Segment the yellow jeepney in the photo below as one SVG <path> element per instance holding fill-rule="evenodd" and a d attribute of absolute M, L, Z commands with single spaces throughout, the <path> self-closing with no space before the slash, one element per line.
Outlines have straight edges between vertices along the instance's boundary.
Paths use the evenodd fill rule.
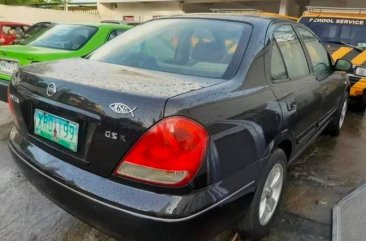
<path fill-rule="evenodd" d="M 322 40 L 335 61 L 342 58 L 350 60 L 354 66 L 353 70 L 349 74 L 351 84 L 350 97 L 358 102 L 358 103 L 362 108 L 366 108 L 366 23 L 366 9 L 354 8 L 341 8 L 319 7 L 307 7 L 307 9 L 299 20 L 299 22 L 305 25 L 314 31 Z"/>
<path fill-rule="evenodd" d="M 294 21 L 298 21 L 298 18 L 296 17 L 278 14 L 277 13 L 267 12 L 261 10 L 255 9 L 224 9 L 220 8 L 222 9 L 209 9 L 213 12 L 211 13 L 224 13 L 237 14 L 246 15 L 244 14 L 255 15 L 271 17 L 280 18 L 291 20 Z"/>

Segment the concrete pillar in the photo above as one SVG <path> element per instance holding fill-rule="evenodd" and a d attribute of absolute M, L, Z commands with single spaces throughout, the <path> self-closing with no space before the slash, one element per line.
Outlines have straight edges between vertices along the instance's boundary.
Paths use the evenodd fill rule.
<path fill-rule="evenodd" d="M 279 14 L 284 15 L 288 15 L 288 6 L 289 0 L 281 0 L 280 3 L 280 5 Z"/>
<path fill-rule="evenodd" d="M 67 11 L 68 11 L 68 0 L 64 0 L 64 10 Z"/>

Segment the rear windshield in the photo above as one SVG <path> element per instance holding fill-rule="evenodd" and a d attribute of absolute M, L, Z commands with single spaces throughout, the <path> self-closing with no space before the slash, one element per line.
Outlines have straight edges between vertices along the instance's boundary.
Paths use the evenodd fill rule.
<path fill-rule="evenodd" d="M 311 29 L 321 38 L 323 42 L 334 42 L 339 43 L 343 42 L 349 44 L 362 48 L 366 48 L 366 20 L 358 19 L 336 18 L 329 18 L 323 17 L 315 18 L 305 17 L 299 21 Z"/>
<path fill-rule="evenodd" d="M 23 35 L 24 33 L 28 28 L 27 26 L 23 26 L 9 25 L 3 25 L 1 28 L 1 32 L 5 34 L 6 35 L 19 37 Z"/>
<path fill-rule="evenodd" d="M 32 46 L 51 48 L 57 49 L 68 50 L 76 50 L 81 48 L 94 34 L 97 30 L 96 27 L 81 25 L 55 25 L 55 26 L 46 31 L 36 38 L 27 43 Z"/>
<path fill-rule="evenodd" d="M 153 21 L 139 26 L 133 29 L 128 31 L 100 48 L 91 55 L 90 59 L 127 66 L 152 70 L 188 75 L 218 78 L 222 78 L 240 48 L 245 48 L 251 32 L 251 26 L 247 24 L 236 22 L 199 19 L 163 19 Z"/>

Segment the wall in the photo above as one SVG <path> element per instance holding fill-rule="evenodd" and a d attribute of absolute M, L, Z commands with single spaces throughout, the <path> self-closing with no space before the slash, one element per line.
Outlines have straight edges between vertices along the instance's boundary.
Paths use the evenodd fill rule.
<path fill-rule="evenodd" d="M 154 16 L 175 15 L 182 13 L 180 5 L 178 2 L 140 2 L 136 3 L 98 3 L 98 11 L 100 15 L 103 20 L 123 20 L 123 16 L 135 16 L 135 21 L 139 21 L 142 22 L 150 19 Z"/>
<path fill-rule="evenodd" d="M 103 19 L 123 20 L 123 16 L 136 16 L 136 21 L 145 21 L 152 18 L 152 16 L 167 15 L 173 15 L 181 13 L 206 12 L 213 8 L 248 8 L 261 9 L 265 11 L 278 13 L 281 0 L 209 0 L 185 0 L 178 4 L 178 1 L 168 0 L 114 0 L 119 3 L 106 3 L 109 2 L 113 2 L 113 0 L 98 0 L 98 9 L 99 13 Z M 366 0 L 287 0 L 287 14 L 291 16 L 301 16 L 306 6 L 310 5 L 315 6 L 349 7 L 361 7 L 366 8 Z"/>
<path fill-rule="evenodd" d="M 63 22 L 87 22 L 92 23 L 100 21 L 100 16 L 91 14 L 81 13 L 67 12 L 59 10 L 50 10 L 18 6 L 6 6 L 0 4 L 0 21 L 15 21 L 32 24 L 38 22 L 42 21 Z"/>
<path fill-rule="evenodd" d="M 124 3 L 108 3 L 98 2 L 98 11 L 103 20 L 123 20 L 123 16 L 135 16 L 135 21 L 145 21 L 150 19 L 154 16 L 171 15 L 186 13 L 208 12 L 214 8 L 242 8 L 259 9 L 270 12 L 279 12 L 279 1 L 272 0 L 270 1 L 252 1 L 248 2 L 238 1 L 222 2 L 200 3 L 191 1 L 187 3 L 183 3 L 164 1 L 159 2 L 146 2 Z M 289 9 L 289 15 L 296 16 L 299 14 L 299 6 L 294 4 L 290 4 Z"/>
<path fill-rule="evenodd" d="M 222 8 L 231 9 L 260 9 L 264 11 L 274 12 L 278 12 L 279 10 L 279 2 L 277 1 L 261 1 L 253 2 L 234 1 L 230 2 L 224 2 L 218 3 L 220 2 L 213 3 L 215 2 L 209 3 L 184 3 L 183 6 L 183 10 L 188 13 L 197 12 L 209 12 L 210 9 L 224 9 Z"/>

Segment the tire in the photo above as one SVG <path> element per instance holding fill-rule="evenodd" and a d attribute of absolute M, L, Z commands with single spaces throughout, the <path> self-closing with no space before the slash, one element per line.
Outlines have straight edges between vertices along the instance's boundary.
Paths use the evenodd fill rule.
<path fill-rule="evenodd" d="M 245 216 L 238 221 L 237 229 L 243 240 L 247 239 L 258 240 L 264 237 L 268 233 L 272 223 L 282 197 L 283 189 L 287 174 L 287 157 L 282 149 L 276 149 L 271 156 L 265 167 L 252 201 Z M 276 183 L 279 185 L 272 185 L 273 189 L 267 190 L 269 180 L 270 180 L 274 171 L 275 175 L 273 181 L 275 180 L 278 173 L 281 172 L 282 178 L 280 176 Z M 273 207 L 267 210 L 267 205 Z M 260 215 L 265 213 L 268 215 Z M 260 204 L 262 199 L 262 205 Z"/>
<path fill-rule="evenodd" d="M 359 105 L 360 111 L 364 112 L 366 109 L 366 90 L 364 90 L 363 95 L 359 103 Z"/>
<path fill-rule="evenodd" d="M 339 135 L 341 130 L 344 123 L 345 117 L 347 112 L 348 104 L 348 93 L 345 93 L 345 94 L 337 110 L 333 119 L 328 125 L 326 129 L 326 133 L 333 136 L 337 136 Z"/>

